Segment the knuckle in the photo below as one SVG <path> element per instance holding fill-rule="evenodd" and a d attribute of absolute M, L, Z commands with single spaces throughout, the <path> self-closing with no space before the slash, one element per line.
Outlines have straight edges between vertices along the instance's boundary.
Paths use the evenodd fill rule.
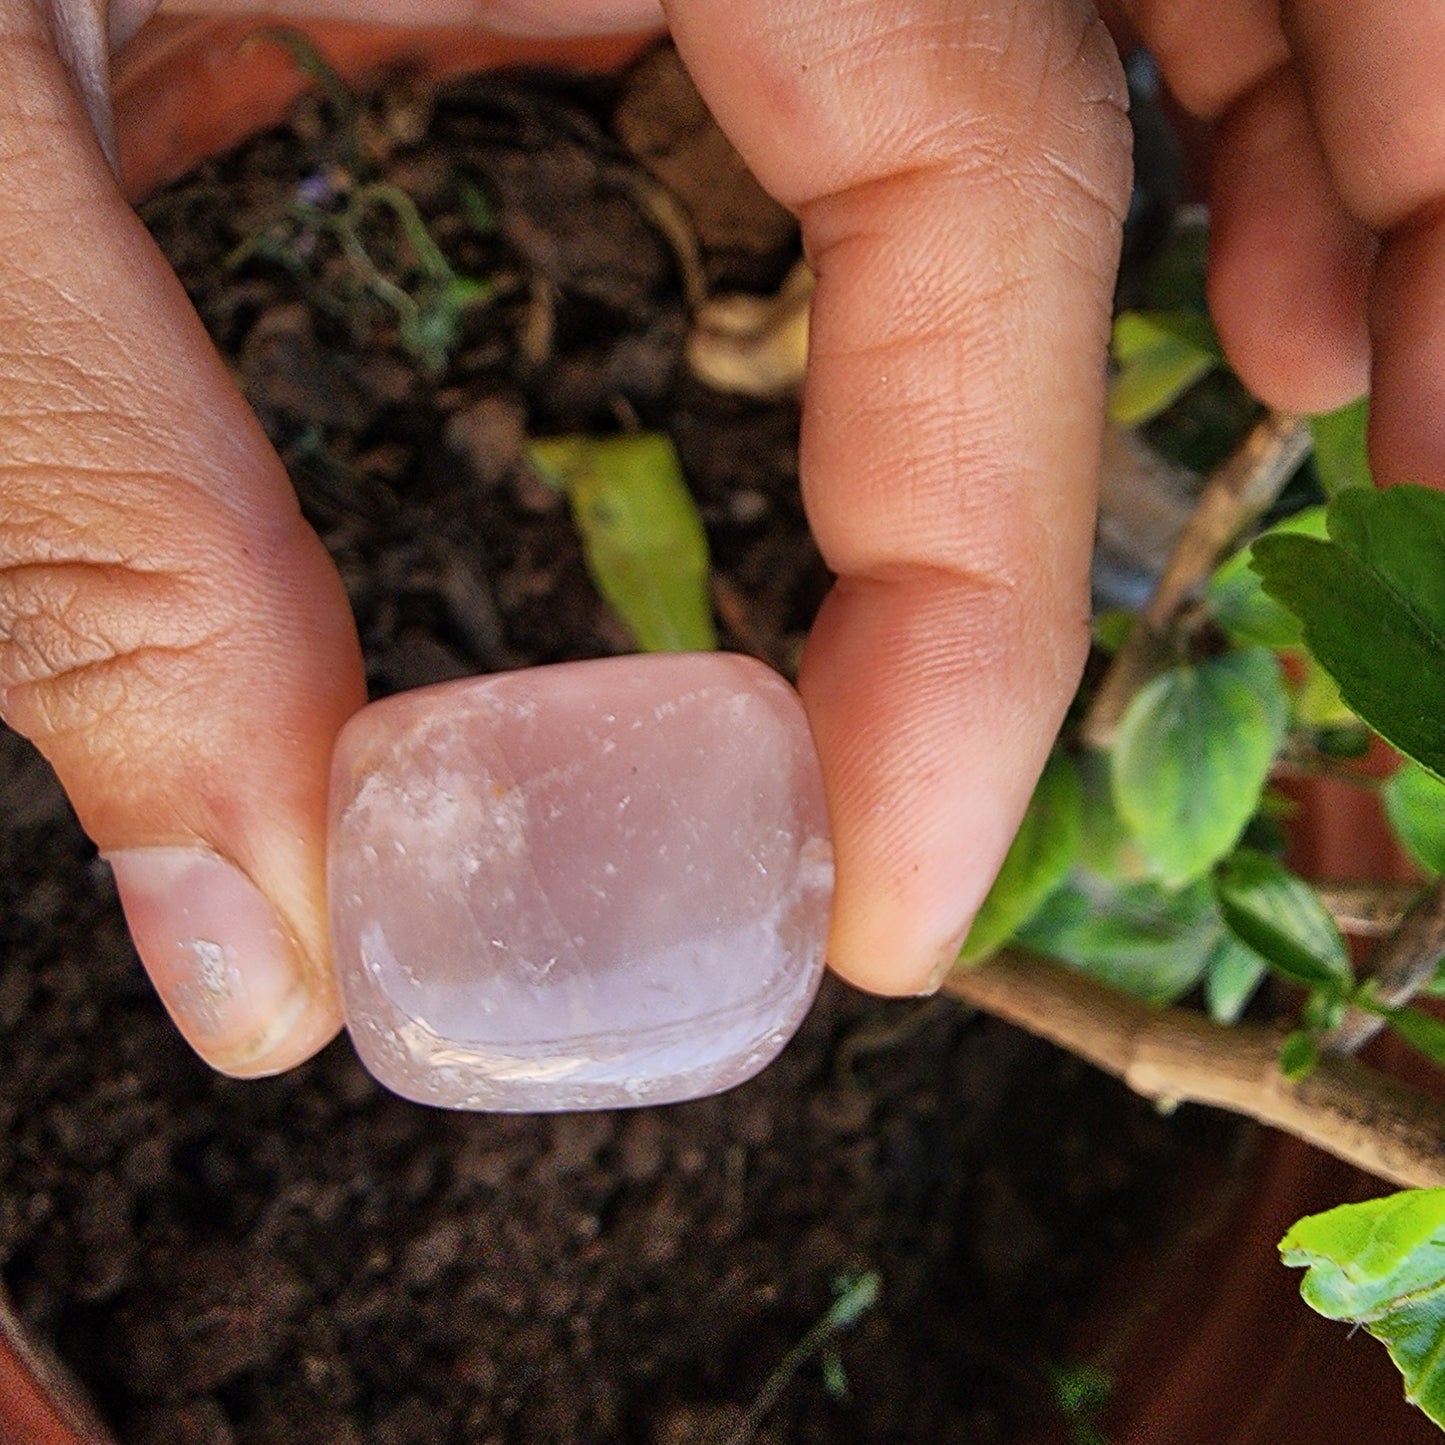
<path fill-rule="evenodd" d="M 191 585 L 183 578 L 85 557 L 14 563 L 0 566 L 0 714 L 10 726 L 42 745 L 92 731 L 120 714 L 141 710 L 158 713 L 184 688 L 196 654 L 213 639 Z"/>
<path fill-rule="evenodd" d="M 1029 187 L 1066 229 L 1078 231 L 1103 223 L 1109 233 L 1120 229 L 1128 209 L 1132 179 L 1132 138 L 1129 125 L 1127 85 L 1119 55 L 1107 30 L 1097 17 L 1080 15 L 1075 5 L 1054 6 L 1056 19 L 1044 47 L 1032 135 L 1018 152 L 1020 183 Z"/>

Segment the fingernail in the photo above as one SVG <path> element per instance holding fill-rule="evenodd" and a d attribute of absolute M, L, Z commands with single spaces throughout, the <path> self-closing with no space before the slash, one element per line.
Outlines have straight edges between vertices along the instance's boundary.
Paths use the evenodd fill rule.
<path fill-rule="evenodd" d="M 186 848 L 144 848 L 107 853 L 135 947 L 170 1016 L 185 1039 L 208 1064 L 223 1072 L 242 1076 L 267 1072 L 266 1062 L 284 1042 L 307 1009 L 309 991 L 301 961 L 288 930 L 264 895 L 239 869 L 212 852 Z"/>
<path fill-rule="evenodd" d="M 966 927 L 940 952 L 923 988 L 918 991 L 917 997 L 926 997 L 936 994 L 957 965 L 962 948 L 970 930 Z"/>

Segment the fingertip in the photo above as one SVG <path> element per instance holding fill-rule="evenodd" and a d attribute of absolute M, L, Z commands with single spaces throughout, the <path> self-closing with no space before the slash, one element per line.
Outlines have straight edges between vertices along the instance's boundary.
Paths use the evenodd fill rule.
<path fill-rule="evenodd" d="M 841 922 L 836 911 L 828 942 L 828 968 L 840 979 L 861 991 L 883 997 L 930 997 L 936 995 L 958 962 L 969 928 L 966 924 L 940 946 L 930 948 L 920 939 L 907 957 L 897 953 L 901 936 L 877 937 L 880 930 L 869 927 L 869 919 Z"/>
<path fill-rule="evenodd" d="M 1371 309 L 1374 357 L 1370 410 L 1370 457 L 1376 481 L 1383 485 L 1402 481 L 1445 488 L 1445 220 L 1438 211 L 1390 236 L 1382 248 Z"/>
<path fill-rule="evenodd" d="M 1074 686 L 1088 630 L 1081 623 L 1076 647 L 1055 608 L 1046 624 L 1019 597 L 964 581 L 925 578 L 842 584 L 827 600 L 809 641 L 800 686 L 819 747 L 833 830 L 837 878 L 828 959 L 833 972 L 866 992 L 915 996 L 935 991 L 956 959 L 971 923 L 1007 853 Z"/>
<path fill-rule="evenodd" d="M 1241 380 L 1258 397 L 1281 411 L 1310 414 L 1333 410 L 1363 395 L 1371 378 L 1368 297 L 1376 243 L 1372 232 L 1348 215 L 1335 193 L 1297 81 L 1283 71 L 1245 98 L 1225 120 L 1217 137 L 1211 207 L 1209 302 L 1224 349 Z"/>
<path fill-rule="evenodd" d="M 218 1071 L 236 1077 L 259 1077 L 280 1072 L 305 1060 L 334 1036 L 340 1025 L 339 1005 L 329 968 L 311 959 L 278 909 L 236 865 L 202 846 L 125 848 L 106 853 L 134 943 L 152 983 L 180 1033 L 203 1060 Z"/>

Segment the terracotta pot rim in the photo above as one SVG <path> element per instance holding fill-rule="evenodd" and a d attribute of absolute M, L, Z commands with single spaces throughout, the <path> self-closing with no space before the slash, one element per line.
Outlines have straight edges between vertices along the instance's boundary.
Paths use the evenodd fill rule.
<path fill-rule="evenodd" d="M 111 1445 L 111 1437 L 100 1423 L 82 1389 L 65 1368 L 25 1334 L 4 1293 L 0 1289 L 0 1403 L 0 1419 L 6 1445 Z"/>

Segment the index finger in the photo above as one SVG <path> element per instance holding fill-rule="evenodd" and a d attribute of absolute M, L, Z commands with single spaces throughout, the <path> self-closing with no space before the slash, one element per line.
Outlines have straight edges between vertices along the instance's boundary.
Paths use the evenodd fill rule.
<path fill-rule="evenodd" d="M 951 961 L 1009 845 L 1077 680 L 1088 637 L 1088 579 L 1110 303 L 1130 170 L 1124 82 L 1108 35 L 1086 7 L 1072 3 L 838 5 L 831 0 L 741 0 L 726 7 L 684 0 L 667 7 L 678 45 L 720 121 L 767 188 L 799 213 L 817 280 L 801 464 L 805 502 L 823 554 L 839 578 L 810 639 L 801 685 L 823 760 L 839 876 L 829 960 L 846 979 L 883 993 L 915 992 L 933 986 Z"/>
<path fill-rule="evenodd" d="M 1438 6 L 1421 6 L 1406 0 L 1287 0 L 1281 8 L 1334 184 L 1349 212 L 1384 234 L 1369 302 L 1371 357 L 1371 454 L 1378 479 L 1445 485 L 1445 17 Z"/>

